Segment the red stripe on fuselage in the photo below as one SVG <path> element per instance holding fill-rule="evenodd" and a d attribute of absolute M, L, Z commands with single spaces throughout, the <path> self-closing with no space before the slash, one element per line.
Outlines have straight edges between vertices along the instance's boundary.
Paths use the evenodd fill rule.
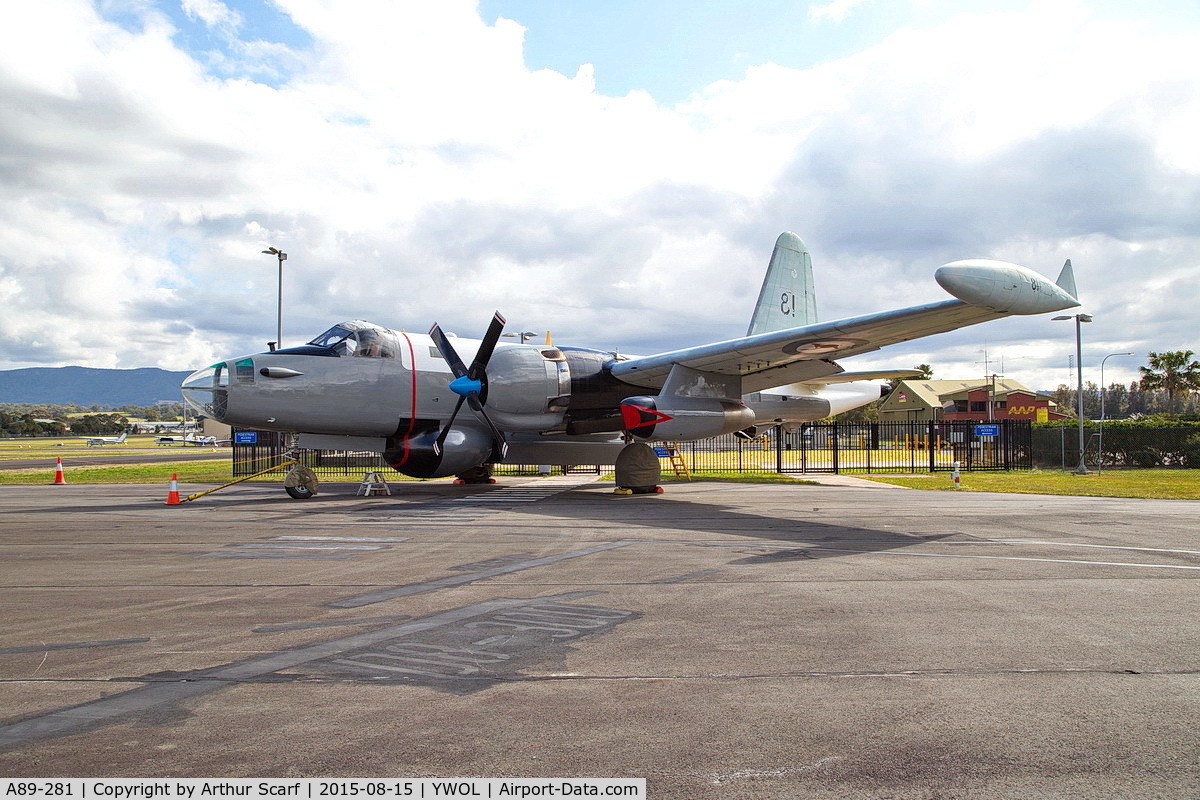
<path fill-rule="evenodd" d="M 409 443 L 410 437 L 415 427 L 415 414 L 417 402 L 417 371 L 414 348 L 408 335 L 403 330 L 400 334 L 408 346 L 410 361 L 411 389 L 410 401 L 409 424 L 407 431 L 403 435 L 403 455 L 393 466 L 401 465 L 405 463 L 410 454 Z"/>

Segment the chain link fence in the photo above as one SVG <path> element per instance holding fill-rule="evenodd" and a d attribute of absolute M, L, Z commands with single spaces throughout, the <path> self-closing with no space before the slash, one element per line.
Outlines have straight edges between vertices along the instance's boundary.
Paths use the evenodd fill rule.
<path fill-rule="evenodd" d="M 1124 469 L 1143 468 L 1200 468 L 1200 423 L 1165 425 L 1123 422 L 1086 423 L 1083 429 L 1084 462 L 1087 467 Z M 1078 425 L 1065 423 L 1061 425 L 1036 427 L 1033 431 L 1033 464 L 1039 468 L 1072 469 L 1080 462 L 1080 438 Z"/>

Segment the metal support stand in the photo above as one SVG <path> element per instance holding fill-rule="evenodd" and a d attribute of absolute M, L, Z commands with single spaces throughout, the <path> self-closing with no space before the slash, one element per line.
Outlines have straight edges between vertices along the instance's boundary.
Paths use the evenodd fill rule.
<path fill-rule="evenodd" d="M 391 495 L 390 487 L 379 471 L 365 473 L 356 494 L 359 496 L 364 496 Z"/>

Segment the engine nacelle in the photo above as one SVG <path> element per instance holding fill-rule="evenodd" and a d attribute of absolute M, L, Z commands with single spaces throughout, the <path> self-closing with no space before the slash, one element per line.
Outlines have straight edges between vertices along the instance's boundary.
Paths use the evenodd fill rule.
<path fill-rule="evenodd" d="M 627 398 L 620 403 L 624 429 L 637 438 L 650 441 L 686 440 L 711 437 L 749 428 L 755 424 L 755 414 L 739 400 L 695 397 L 654 397 L 640 396 Z"/>
<path fill-rule="evenodd" d="M 475 428 L 456 427 L 451 429 L 440 452 L 435 452 L 434 447 L 439 432 L 435 430 L 411 436 L 394 436 L 388 438 L 383 457 L 397 471 L 414 478 L 428 479 L 458 474 L 483 464 L 491 456 L 493 445 L 490 436 Z"/>
<path fill-rule="evenodd" d="M 487 367 L 488 383 L 486 403 L 488 412 L 495 424 L 505 431 L 543 431 L 561 424 L 570 399 L 571 384 L 569 367 L 564 354 L 555 347 L 512 346 L 498 347 Z"/>

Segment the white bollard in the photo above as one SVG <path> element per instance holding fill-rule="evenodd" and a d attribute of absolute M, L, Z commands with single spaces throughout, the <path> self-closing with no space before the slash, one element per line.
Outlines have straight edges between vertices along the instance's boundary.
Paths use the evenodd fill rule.
<path fill-rule="evenodd" d="M 960 468 L 959 470 L 960 465 L 958 461 L 954 461 L 952 469 L 952 479 L 956 490 L 961 489 Z"/>

